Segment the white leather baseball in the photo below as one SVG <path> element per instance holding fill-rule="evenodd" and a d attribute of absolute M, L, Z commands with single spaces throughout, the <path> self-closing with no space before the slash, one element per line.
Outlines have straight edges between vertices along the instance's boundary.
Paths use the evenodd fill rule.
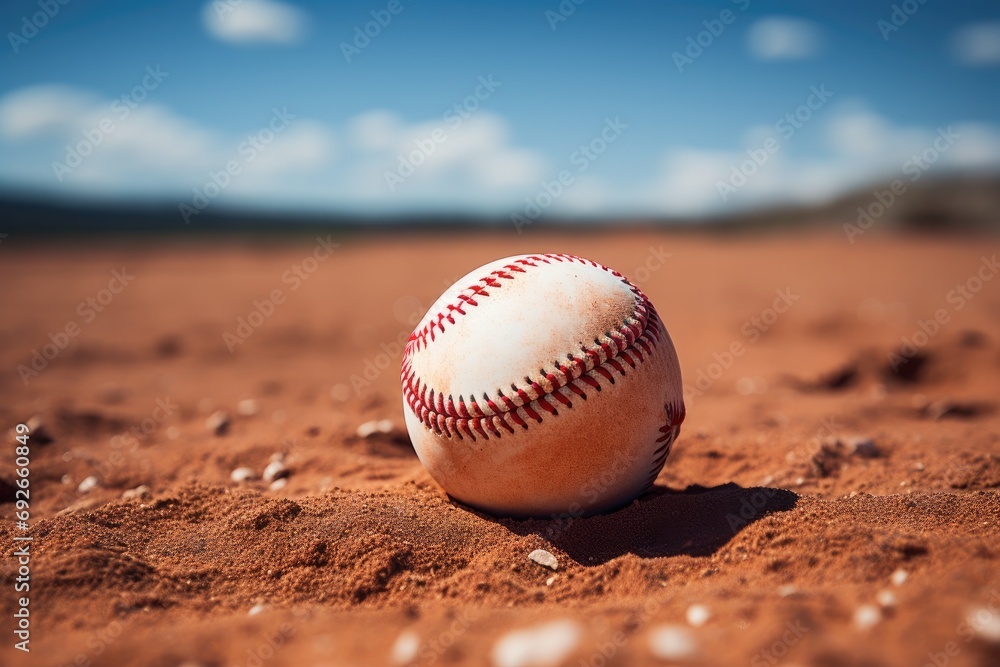
<path fill-rule="evenodd" d="M 404 351 L 401 376 L 406 424 L 417 455 L 435 480 L 456 500 L 493 514 L 512 516 L 580 516 L 622 507 L 648 488 L 660 472 L 685 416 L 681 376 L 673 343 L 648 298 L 617 271 L 578 257 L 561 254 L 513 256 L 487 264 L 461 279 L 438 299 L 412 333 Z"/>

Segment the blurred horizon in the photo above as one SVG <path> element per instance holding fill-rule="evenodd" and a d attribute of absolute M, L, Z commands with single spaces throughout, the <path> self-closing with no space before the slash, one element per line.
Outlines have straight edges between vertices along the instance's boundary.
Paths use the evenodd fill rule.
<path fill-rule="evenodd" d="M 771 3 L 731 0 L 710 4 L 582 1 L 460 3 L 381 0 L 346 7 L 270 0 L 80 3 L 36 0 L 4 4 L 0 12 L 6 43 L 0 75 L 0 192 L 6 197 L 51 201 L 174 205 L 185 222 L 194 222 L 208 209 L 381 216 L 440 213 L 520 219 L 586 217 L 702 218 L 787 206 L 823 206 L 875 184 L 1000 174 L 1000 5 L 985 2 Z"/>

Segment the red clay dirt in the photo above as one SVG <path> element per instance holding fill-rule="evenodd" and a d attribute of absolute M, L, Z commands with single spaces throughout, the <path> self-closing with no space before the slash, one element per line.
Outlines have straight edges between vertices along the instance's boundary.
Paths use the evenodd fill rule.
<path fill-rule="evenodd" d="M 359 665 L 396 664 L 491 664 L 498 641 L 512 631 L 569 619 L 578 637 L 562 658 L 566 665 L 661 664 L 650 644 L 664 626 L 675 627 L 693 643 L 684 663 L 702 665 L 1000 665 L 1000 538 L 1000 282 L 990 264 L 1000 245 L 993 241 L 844 236 L 718 237 L 645 232 L 579 234 L 338 236 L 329 258 L 313 261 L 316 239 L 257 242 L 138 241 L 99 245 L 3 242 L 0 411 L 6 441 L 0 475 L 13 482 L 15 426 L 38 414 L 45 430 L 30 439 L 30 530 L 16 529 L 12 488 L 0 488 L 2 664 L 73 665 Z M 651 297 L 675 342 L 687 386 L 687 422 L 655 486 L 630 506 L 607 516 L 523 521 L 493 518 L 452 503 L 423 470 L 402 427 L 399 363 L 403 341 L 424 310 L 455 279 L 491 259 L 526 252 L 570 252 L 626 273 Z M 30 535 L 30 656 L 14 649 L 18 536 Z M 69 344 L 24 382 L 18 368 L 75 322 Z M 287 481 L 272 489 L 261 473 L 279 458 Z M 556 573 L 526 558 L 539 547 L 557 556 Z M 388 419 L 387 432 L 360 437 L 359 425 Z M 708 621 L 692 626 L 685 617 L 694 604 L 708 608 Z M 205 421 L 221 409 L 231 422 L 217 434 Z M 231 472 L 251 467 L 253 479 L 234 483 Z"/>

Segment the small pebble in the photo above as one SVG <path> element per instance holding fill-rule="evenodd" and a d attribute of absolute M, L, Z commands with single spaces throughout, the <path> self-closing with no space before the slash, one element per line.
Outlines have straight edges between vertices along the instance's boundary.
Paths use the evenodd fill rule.
<path fill-rule="evenodd" d="M 228 431 L 230 424 L 230 417 L 225 411 L 219 410 L 211 414 L 207 419 L 205 423 L 207 429 L 213 432 L 215 435 L 220 436 L 224 435 Z"/>
<path fill-rule="evenodd" d="M 151 488 L 146 485 L 140 485 L 140 486 L 124 491 L 122 495 L 122 500 L 129 500 L 147 497 L 151 492 Z"/>
<path fill-rule="evenodd" d="M 78 492 L 83 493 L 87 493 L 96 488 L 100 485 L 100 481 L 98 477 L 92 475 L 85 478 L 78 486 Z"/>
<path fill-rule="evenodd" d="M 881 610 L 875 605 L 868 604 L 860 606 L 856 609 L 853 618 L 854 626 L 860 630 L 869 630 L 880 622 L 883 617 Z"/>
<path fill-rule="evenodd" d="M 248 616 L 254 616 L 260 614 L 268 609 L 268 605 L 265 603 L 258 603 L 251 608 L 248 612 Z"/>
<path fill-rule="evenodd" d="M 356 432 L 359 437 L 367 438 L 374 436 L 372 435 L 390 433 L 393 429 L 393 424 L 391 420 L 385 419 L 368 421 L 363 423 L 358 427 Z"/>
<path fill-rule="evenodd" d="M 844 440 L 850 454 L 859 456 L 863 458 L 876 458 L 880 454 L 879 450 L 871 438 L 863 437 L 855 437 Z"/>
<path fill-rule="evenodd" d="M 694 657 L 698 651 L 697 642 L 691 631 L 684 627 L 673 625 L 660 625 L 651 632 L 649 638 L 649 648 L 654 656 L 664 661 L 682 661 Z"/>
<path fill-rule="evenodd" d="M 495 667 L 544 667 L 562 664 L 577 647 L 583 634 L 580 626 L 577 622 L 569 620 L 558 620 L 530 628 L 509 632 L 496 642 L 491 653 L 492 662 Z"/>
<path fill-rule="evenodd" d="M 546 581 L 546 586 L 551 586 L 558 577 L 558 575 L 551 575 Z"/>
<path fill-rule="evenodd" d="M 711 617 L 711 612 L 707 606 L 700 604 L 696 604 L 689 607 L 686 612 L 686 621 L 692 626 L 697 628 L 703 626 Z"/>
<path fill-rule="evenodd" d="M 253 479 L 254 475 L 253 469 L 246 467 L 238 467 L 232 471 L 230 477 L 232 482 L 237 483 L 242 483 Z"/>
<path fill-rule="evenodd" d="M 876 601 L 881 607 L 886 609 L 895 607 L 898 603 L 898 599 L 893 591 L 888 589 L 884 589 L 879 591 L 876 597 Z"/>
<path fill-rule="evenodd" d="M 73 480 L 71 476 L 67 474 L 66 474 L 61 477 L 61 483 L 65 485 L 68 485 L 72 484 Z"/>
<path fill-rule="evenodd" d="M 968 613 L 966 620 L 976 633 L 979 638 L 985 641 L 993 643 L 1000 644 L 1000 613 L 993 611 L 987 607 L 983 607 Z"/>
<path fill-rule="evenodd" d="M 536 549 L 528 555 L 529 560 L 531 560 L 543 566 L 554 570 L 558 570 L 558 562 L 555 556 L 546 550 L 540 549 Z"/>
<path fill-rule="evenodd" d="M 29 437 L 33 443 L 42 445 L 50 443 L 54 440 L 52 436 L 47 429 L 43 418 L 39 415 L 35 415 L 30 418 L 25 423 L 29 430 Z"/>
<path fill-rule="evenodd" d="M 900 568 L 896 570 L 891 574 L 890 579 L 893 585 L 897 586 L 901 586 L 907 581 L 908 577 L 908 572 Z"/>
<path fill-rule="evenodd" d="M 789 597 L 796 594 L 798 591 L 797 587 L 791 584 L 787 584 L 779 587 L 778 590 L 778 595 L 782 597 Z"/>
<path fill-rule="evenodd" d="M 288 480 L 286 477 L 282 477 L 273 481 L 268 488 L 273 491 L 277 491 L 282 489 L 287 486 Z"/>
<path fill-rule="evenodd" d="M 286 476 L 290 473 L 281 460 L 272 460 L 265 468 L 262 474 L 263 479 L 268 482 L 272 482 L 282 477 Z"/>
<path fill-rule="evenodd" d="M 420 637 L 412 630 L 404 630 L 397 638 L 392 647 L 391 654 L 392 662 L 397 665 L 408 665 L 414 662 L 417 658 L 420 645 Z"/>
<path fill-rule="evenodd" d="M 253 399 L 243 399 L 237 403 L 237 413 L 242 416 L 253 416 L 259 414 L 260 410 L 258 403 Z"/>

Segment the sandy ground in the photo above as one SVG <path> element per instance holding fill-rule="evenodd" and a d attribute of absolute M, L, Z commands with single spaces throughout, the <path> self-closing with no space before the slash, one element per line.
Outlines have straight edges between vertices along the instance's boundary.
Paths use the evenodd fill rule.
<path fill-rule="evenodd" d="M 573 235 L 333 237 L 328 241 L 53 244 L 6 238 L 0 251 L 0 422 L 4 435 L 0 523 L 0 660 L 5 664 L 215 666 L 243 665 L 518 664 L 619 665 L 674 662 L 711 665 L 996 665 L 1000 663 L 1000 285 L 992 259 L 1000 248 L 996 241 L 825 236 L 719 238 L 632 232 Z M 687 416 L 679 441 L 652 490 L 620 512 L 586 519 L 516 521 L 491 518 L 453 504 L 423 470 L 404 434 L 398 372 L 402 343 L 423 311 L 454 280 L 491 259 L 522 252 L 570 252 L 605 263 L 633 278 L 653 300 L 675 342 L 686 382 Z M 30 443 L 30 529 L 14 524 L 15 425 L 37 415 Z M 18 598 L 30 596 L 30 656 L 13 649 Z M 30 591 L 17 593 L 19 540 L 30 535 Z M 538 547 L 559 559 L 556 573 L 526 559 Z M 372 420 L 391 420 L 389 432 L 360 437 L 357 427 Z M 211 429 L 205 422 L 220 409 L 229 415 L 228 428 Z M 273 486 L 261 476 L 276 459 L 284 479 Z M 238 484 L 230 474 L 249 466 L 253 478 Z"/>

